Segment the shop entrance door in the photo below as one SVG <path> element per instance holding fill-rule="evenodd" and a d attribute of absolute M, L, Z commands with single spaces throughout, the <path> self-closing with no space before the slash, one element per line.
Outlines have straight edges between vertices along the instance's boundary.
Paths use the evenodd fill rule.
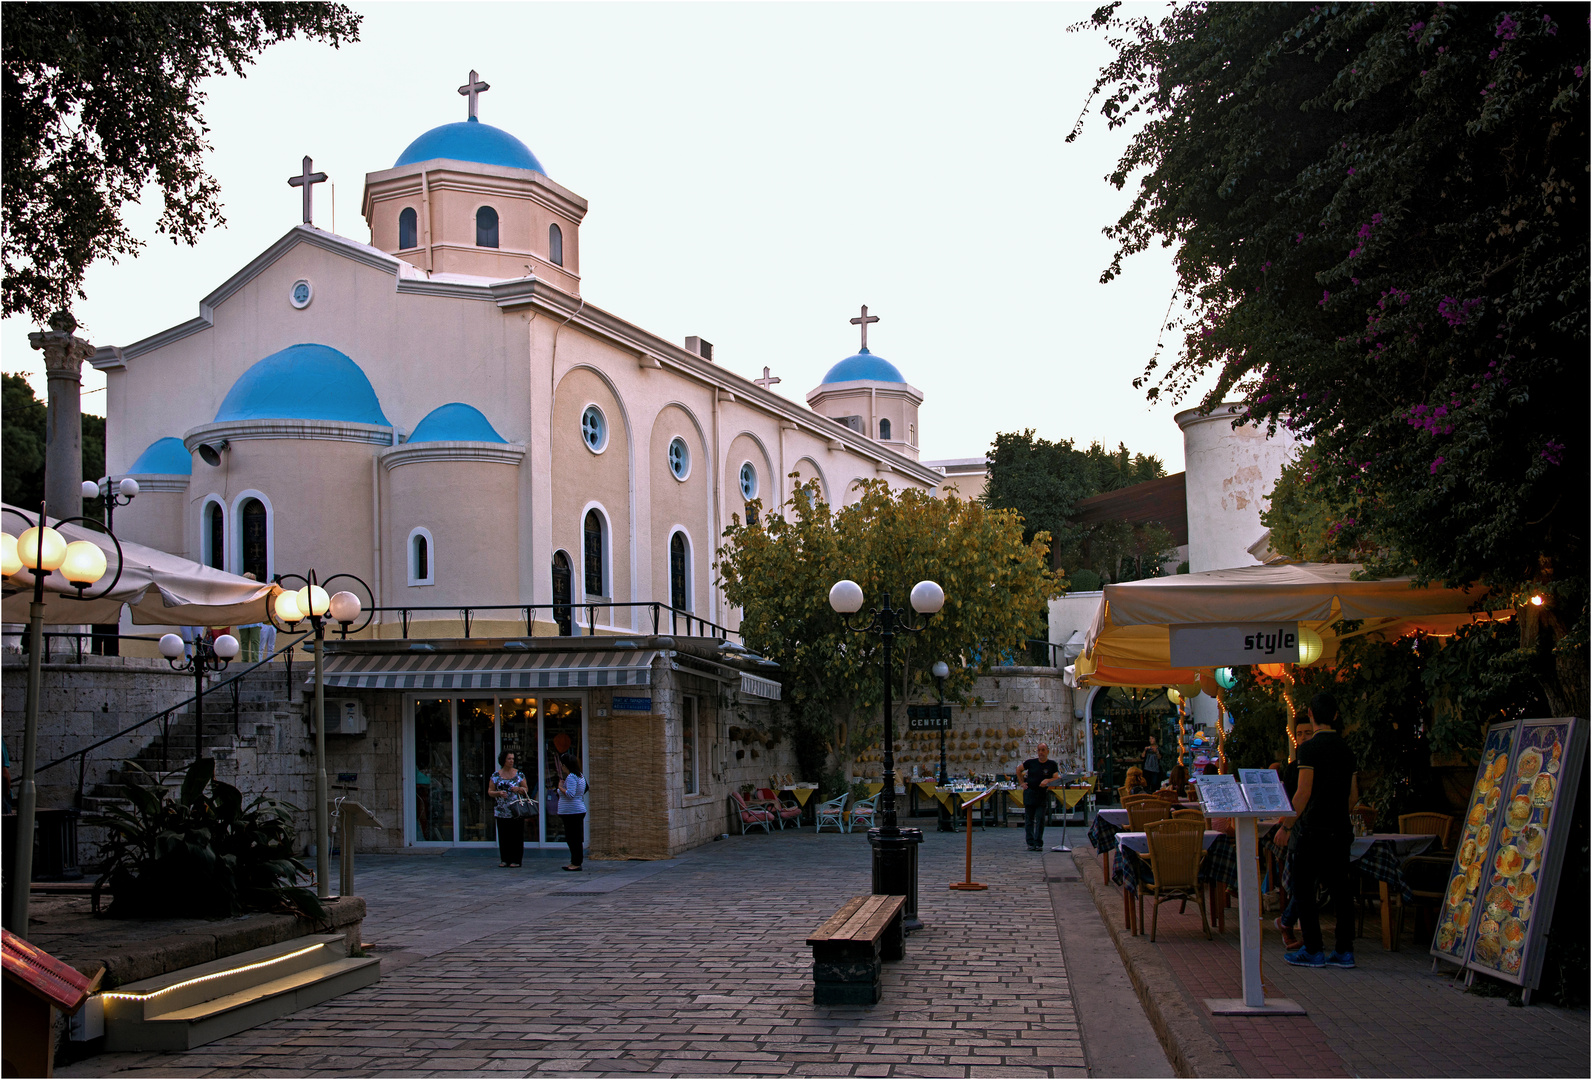
<path fill-rule="evenodd" d="M 490 845 L 496 842 L 496 827 L 487 786 L 502 753 L 513 752 L 516 766 L 530 782 L 541 811 L 534 822 L 527 822 L 527 844 L 561 847 L 564 833 L 557 815 L 557 755 L 570 750 L 584 760 L 586 740 L 583 696 L 550 698 L 475 696 L 455 698 L 416 698 L 411 701 L 405 726 L 405 818 L 407 842 L 419 845 Z"/>

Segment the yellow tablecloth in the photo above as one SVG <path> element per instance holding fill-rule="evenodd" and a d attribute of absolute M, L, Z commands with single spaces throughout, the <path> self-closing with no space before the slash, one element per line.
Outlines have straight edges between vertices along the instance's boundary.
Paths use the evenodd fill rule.
<path fill-rule="evenodd" d="M 804 806 L 816 789 L 815 787 L 782 787 L 780 792 L 785 792 L 791 794 L 795 799 L 799 806 Z"/>
<path fill-rule="evenodd" d="M 1051 789 L 1053 795 L 1063 804 L 1064 808 L 1070 811 L 1093 790 L 1093 783 Z"/>

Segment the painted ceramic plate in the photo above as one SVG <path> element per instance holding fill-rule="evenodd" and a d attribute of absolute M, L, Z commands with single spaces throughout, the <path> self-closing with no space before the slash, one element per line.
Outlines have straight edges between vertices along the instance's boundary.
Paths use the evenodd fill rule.
<path fill-rule="evenodd" d="M 1481 826 L 1486 820 L 1488 812 L 1485 803 L 1485 799 L 1479 799 L 1469 813 L 1467 819 L 1470 826 Z"/>
<path fill-rule="evenodd" d="M 1492 963 L 1496 961 L 1500 954 L 1499 940 L 1495 937 L 1478 937 L 1474 946 L 1476 956 L 1485 962 Z M 1493 923 L 1494 934 L 1497 930 L 1497 924 Z"/>
<path fill-rule="evenodd" d="M 1555 779 L 1552 774 L 1545 772 L 1540 772 L 1531 786 L 1531 802 L 1538 807 L 1545 807 L 1553 803 L 1555 784 Z"/>
<path fill-rule="evenodd" d="M 1502 790 L 1494 785 L 1486 795 L 1484 804 L 1486 811 L 1489 815 L 1494 812 L 1502 796 Z"/>
<path fill-rule="evenodd" d="M 1517 903 L 1515 910 L 1515 917 L 1519 919 L 1522 923 L 1529 923 L 1532 909 L 1532 905 L 1530 901 L 1521 901 Z"/>
<path fill-rule="evenodd" d="M 1528 825 L 1520 831 L 1520 850 L 1524 852 L 1528 859 L 1534 859 L 1542 849 L 1542 845 L 1548 838 L 1541 825 Z"/>
<path fill-rule="evenodd" d="M 1521 873 L 1524 868 L 1525 861 L 1519 850 L 1514 845 L 1505 845 L 1499 849 L 1494 861 L 1497 872 L 1504 877 L 1511 878 Z"/>
<path fill-rule="evenodd" d="M 1526 899 L 1534 894 L 1537 882 L 1535 875 L 1527 874 L 1521 874 L 1512 879 L 1508 886 L 1508 891 L 1517 901 Z"/>
<path fill-rule="evenodd" d="M 1527 823 L 1531 817 L 1532 805 L 1532 800 L 1523 794 L 1512 799 L 1507 810 L 1506 820 L 1511 827 L 1518 829 Z"/>
<path fill-rule="evenodd" d="M 1501 966 L 1503 971 L 1510 974 L 1518 973 L 1522 959 L 1520 951 L 1508 951 L 1503 956 Z"/>
<path fill-rule="evenodd" d="M 1466 876 L 1466 892 L 1473 893 L 1479 888 L 1481 882 L 1483 867 L 1480 859 L 1468 869 Z"/>
<path fill-rule="evenodd" d="M 1541 771 L 1543 760 L 1541 751 L 1535 748 L 1529 748 L 1521 753 L 1516 768 L 1516 775 L 1523 779 L 1531 776 Z"/>
<path fill-rule="evenodd" d="M 1461 868 L 1466 868 L 1475 860 L 1477 853 L 1477 842 L 1473 839 L 1464 842 L 1460 849 L 1458 859 Z"/>
<path fill-rule="evenodd" d="M 1517 950 L 1523 945 L 1525 938 L 1525 927 L 1518 918 L 1509 917 L 1502 921 L 1502 940 L 1506 948 Z"/>
<path fill-rule="evenodd" d="M 1508 761 L 1507 756 L 1501 753 L 1496 753 L 1488 768 L 1488 774 L 1492 779 L 1497 780 L 1501 779 L 1507 771 L 1508 767 Z"/>
<path fill-rule="evenodd" d="M 1501 845 L 1509 843 L 1514 835 L 1508 827 L 1500 829 L 1499 837 Z"/>
<path fill-rule="evenodd" d="M 1457 930 L 1453 922 L 1445 922 L 1439 929 L 1434 943 L 1438 951 L 1447 952 L 1451 950 L 1457 936 Z"/>
<path fill-rule="evenodd" d="M 1494 886 L 1488 892 L 1485 899 L 1489 916 L 1496 917 L 1500 914 L 1508 914 L 1513 911 L 1514 901 L 1505 886 Z"/>
<path fill-rule="evenodd" d="M 1452 879 L 1448 892 L 1448 900 L 1451 907 L 1459 905 L 1464 898 L 1468 890 L 1467 874 L 1459 874 Z"/>
<path fill-rule="evenodd" d="M 1491 825 L 1487 824 L 1483 824 L 1476 832 L 1476 841 L 1478 849 L 1478 853 L 1484 852 L 1491 837 Z"/>
<path fill-rule="evenodd" d="M 1473 900 L 1466 899 L 1460 903 L 1455 914 L 1454 921 L 1461 931 L 1468 926 L 1470 921 L 1473 910 Z"/>

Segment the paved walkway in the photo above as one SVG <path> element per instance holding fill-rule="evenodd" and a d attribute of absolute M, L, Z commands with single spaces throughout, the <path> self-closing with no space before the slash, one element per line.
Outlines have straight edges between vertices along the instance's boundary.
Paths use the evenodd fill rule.
<path fill-rule="evenodd" d="M 885 966 L 883 1002 L 873 1008 L 813 1006 L 806 936 L 848 896 L 869 890 L 869 856 L 865 836 L 787 832 L 712 843 L 666 863 L 591 863 L 581 876 L 559 871 L 560 859 L 528 859 L 520 872 L 498 869 L 494 852 L 362 858 L 357 887 L 370 906 L 364 936 L 385 959 L 382 983 L 185 1054 L 106 1054 L 58 1071 L 59 1075 L 379 1076 L 447 1073 L 525 1075 L 650 1073 L 664 1075 L 1089 1076 L 1067 965 L 1056 932 L 1044 857 L 1025 851 L 1016 829 L 975 833 L 975 877 L 991 885 L 985 892 L 949 892 L 945 883 L 961 877 L 963 838 L 928 832 L 920 855 L 921 915 L 927 927 L 909 938 L 906 960 Z M 1116 1044 L 1130 1042 L 1147 1073 L 1170 1074 L 1131 992 L 1103 1028 L 1097 1074 L 1125 1074 Z M 1095 967 L 1115 950 L 1097 923 L 1085 928 Z"/>

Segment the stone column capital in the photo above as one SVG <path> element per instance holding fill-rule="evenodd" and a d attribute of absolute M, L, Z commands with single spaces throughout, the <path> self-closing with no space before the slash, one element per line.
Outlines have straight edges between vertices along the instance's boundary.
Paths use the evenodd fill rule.
<path fill-rule="evenodd" d="M 92 357 L 95 347 L 67 331 L 52 330 L 47 332 L 35 332 L 28 334 L 31 347 L 44 353 L 46 370 L 49 377 L 62 377 L 80 380 L 82 363 Z"/>

